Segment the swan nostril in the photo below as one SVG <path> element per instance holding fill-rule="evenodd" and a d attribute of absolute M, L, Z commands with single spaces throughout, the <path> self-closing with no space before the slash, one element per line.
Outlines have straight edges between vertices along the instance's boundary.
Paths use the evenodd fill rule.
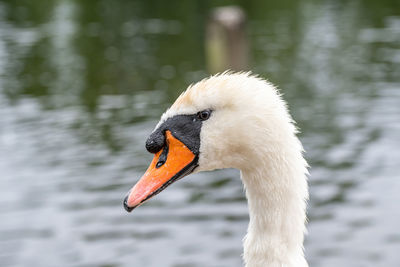
<path fill-rule="evenodd" d="M 165 163 L 166 162 L 161 160 L 157 162 L 156 167 L 157 168 L 158 168 L 165 164 Z"/>
<path fill-rule="evenodd" d="M 158 159 L 158 162 L 157 162 L 155 167 L 158 168 L 159 168 L 165 164 L 166 163 L 169 149 L 168 145 L 165 145 L 162 152 L 161 153 Z"/>

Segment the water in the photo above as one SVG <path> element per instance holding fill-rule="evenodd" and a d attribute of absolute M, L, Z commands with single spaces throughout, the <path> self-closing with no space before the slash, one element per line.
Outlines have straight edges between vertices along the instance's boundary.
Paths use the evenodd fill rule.
<path fill-rule="evenodd" d="M 0 266 L 241 266 L 242 240 L 248 223 L 247 207 L 237 170 L 225 170 L 193 175 L 175 184 L 130 215 L 122 209 L 122 198 L 147 167 L 151 157 L 144 149 L 144 141 L 163 111 L 188 84 L 206 76 L 203 43 L 203 24 L 212 5 L 221 4 L 208 2 L 132 1 L 26 1 L 22 3 L 1 1 L 0 10 Z M 310 179 L 309 230 L 305 244 L 307 258 L 311 266 L 399 266 L 400 262 L 400 194 L 400 37 L 400 6 L 398 1 L 325 1 L 321 3 L 313 1 L 239 1 L 248 14 L 253 70 L 280 86 L 302 131 L 301 138 L 307 151 L 307 159 L 312 166 Z"/>

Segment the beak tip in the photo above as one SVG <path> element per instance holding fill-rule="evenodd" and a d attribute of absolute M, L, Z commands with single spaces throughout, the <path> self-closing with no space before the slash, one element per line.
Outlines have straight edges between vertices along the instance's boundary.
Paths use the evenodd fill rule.
<path fill-rule="evenodd" d="M 135 207 L 129 207 L 127 202 L 128 202 L 129 193 L 124 199 L 123 204 L 124 208 L 127 212 L 131 212 Z"/>

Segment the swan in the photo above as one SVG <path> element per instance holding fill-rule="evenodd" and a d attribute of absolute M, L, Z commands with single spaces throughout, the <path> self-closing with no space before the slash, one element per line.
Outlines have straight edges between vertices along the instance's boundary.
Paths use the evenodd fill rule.
<path fill-rule="evenodd" d="M 224 168 L 239 168 L 248 201 L 249 217 L 248 230 L 243 242 L 244 249 L 243 258 L 245 266 L 250 267 L 278 266 L 297 267 L 308 266 L 304 256 L 303 247 L 306 219 L 306 205 L 308 198 L 308 187 L 307 182 L 308 166 L 303 156 L 303 147 L 296 135 L 297 130 L 284 101 L 275 86 L 258 76 L 248 73 L 225 72 L 210 77 L 188 87 L 163 115 L 146 142 L 146 149 L 155 155 L 152 162 L 143 176 L 129 192 L 124 201 L 124 207 L 129 212 L 163 190 L 177 180 L 191 173 Z"/>

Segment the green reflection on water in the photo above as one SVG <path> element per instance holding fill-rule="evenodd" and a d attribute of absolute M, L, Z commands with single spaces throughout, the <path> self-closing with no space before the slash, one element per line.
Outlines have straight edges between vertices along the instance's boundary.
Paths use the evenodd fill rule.
<path fill-rule="evenodd" d="M 160 115 L 187 85 L 208 75 L 204 57 L 204 27 L 209 11 L 215 6 L 233 4 L 241 5 L 249 17 L 247 27 L 251 48 L 252 69 L 280 87 L 302 132 L 301 136 L 308 152 L 307 157 L 312 166 L 310 222 L 326 222 L 325 231 L 336 233 L 330 222 L 336 226 L 348 218 L 336 218 L 335 205 L 347 206 L 353 204 L 349 199 L 366 179 L 384 173 L 385 179 L 397 175 L 397 166 L 379 150 L 367 153 L 379 141 L 386 140 L 385 149 L 391 152 L 397 143 L 390 138 L 400 117 L 389 106 L 398 103 L 400 39 L 399 33 L 400 0 L 373 1 L 244 1 L 31 1 L 0 1 L 0 101 L 0 108 L 13 110 L 7 115 L 16 118 L 14 135 L 32 131 L 34 135 L 30 136 L 34 149 L 32 162 L 44 155 L 49 172 L 57 167 L 74 170 L 79 160 L 85 164 L 77 172 L 87 176 L 78 181 L 70 182 L 69 174 L 59 176 L 58 191 L 73 193 L 82 189 L 85 196 L 98 193 L 102 198 L 109 193 L 113 196 L 103 201 L 72 200 L 62 207 L 69 212 L 108 207 L 111 214 L 120 207 L 120 191 L 127 187 L 128 180 L 111 180 L 116 176 L 142 171 L 146 161 L 143 143 L 146 135 Z M 217 205 L 245 203 L 240 182 L 230 176 L 215 174 L 211 183 L 197 184 L 193 180 L 182 186 L 189 194 L 184 205 L 205 205 L 202 209 L 206 214 L 184 212 L 179 216 L 139 216 L 138 222 L 143 224 L 166 221 L 180 230 L 181 222 L 235 222 L 247 223 L 247 213 L 207 214 L 208 210 Z M 317 244 L 319 232 L 311 232 L 313 255 L 311 259 L 321 263 L 328 254 L 344 259 L 339 249 L 329 248 L 318 250 L 325 242 Z M 81 234 L 89 241 L 123 239 L 125 232 L 97 228 L 98 232 Z M 23 100 L 33 100 L 42 110 L 32 117 L 17 114 L 12 108 L 27 105 Z M 70 148 L 51 140 L 59 131 L 76 136 L 79 141 Z M 130 232 L 129 237 L 144 239 L 163 237 L 166 231 L 142 232 Z M 373 223 L 363 218 L 352 218 L 347 224 L 355 229 L 373 227 Z M 357 204 L 371 210 L 379 199 L 366 199 Z M 98 174 L 116 159 L 124 161 L 111 171 Z M 110 219 L 113 225 L 121 222 L 128 223 L 130 219 L 116 215 Z M 236 237 L 237 231 L 223 229 L 221 236 Z M 72 156 L 56 157 L 63 150 L 73 149 Z M 166 204 L 154 200 L 151 207 L 162 210 Z M 398 238 L 393 233 L 385 238 L 398 245 Z M 94 152 L 87 157 L 82 148 Z M 340 248 L 335 238 L 327 239 Z M 358 247 L 356 242 L 347 247 Z M 381 156 L 378 160 L 369 154 Z M 29 165 L 30 159 L 20 166 Z M 338 236 L 345 235 L 338 229 Z M 19 151 L 25 147 L 17 145 Z M 103 145 L 106 151 L 99 149 Z"/>

